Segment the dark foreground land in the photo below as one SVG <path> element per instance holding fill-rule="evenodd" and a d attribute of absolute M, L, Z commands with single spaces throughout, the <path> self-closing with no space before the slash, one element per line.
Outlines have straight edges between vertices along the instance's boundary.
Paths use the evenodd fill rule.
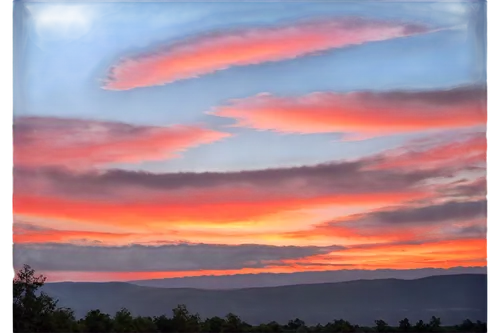
<path fill-rule="evenodd" d="M 414 280 L 385 279 L 381 280 L 364 280 L 336 283 L 225 290 L 175 289 L 144 287 L 126 283 L 62 283 L 44 284 L 43 278 L 35 275 L 33 270 L 27 266 L 18 275 L 14 283 L 14 332 L 217 332 L 486 332 L 486 274 L 436 276 Z"/>

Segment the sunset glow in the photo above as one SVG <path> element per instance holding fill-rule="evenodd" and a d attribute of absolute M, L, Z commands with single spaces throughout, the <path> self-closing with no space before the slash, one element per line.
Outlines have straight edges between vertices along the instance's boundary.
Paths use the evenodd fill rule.
<path fill-rule="evenodd" d="M 471 52 L 481 42 L 466 29 L 477 23 L 471 13 L 453 14 L 444 7 L 434 15 L 422 15 L 396 3 L 371 10 L 339 5 L 339 11 L 318 3 L 312 10 L 293 3 L 271 4 L 264 10 L 256 3 L 241 3 L 242 7 L 207 2 L 190 11 L 181 3 L 150 4 L 137 14 L 133 6 L 97 4 L 90 10 L 82 3 L 85 30 L 35 6 L 23 8 L 37 24 L 22 26 L 23 40 L 29 44 L 30 56 L 21 58 L 15 97 L 13 226 L 14 266 L 30 265 L 53 281 L 121 281 L 176 277 L 320 271 L 470 267 L 486 267 L 486 84 L 479 53 Z"/>

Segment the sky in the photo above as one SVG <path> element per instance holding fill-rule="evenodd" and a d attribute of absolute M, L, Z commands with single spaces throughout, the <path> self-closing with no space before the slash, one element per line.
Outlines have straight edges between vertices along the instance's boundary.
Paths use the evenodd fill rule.
<path fill-rule="evenodd" d="M 53 281 L 117 281 L 172 277 L 360 269 L 448 268 L 458 266 L 486 266 L 486 132 L 485 4 L 480 1 L 441 1 L 203 2 L 66 2 L 16 1 L 14 7 L 14 161 L 13 232 L 15 269 L 27 263 Z"/>

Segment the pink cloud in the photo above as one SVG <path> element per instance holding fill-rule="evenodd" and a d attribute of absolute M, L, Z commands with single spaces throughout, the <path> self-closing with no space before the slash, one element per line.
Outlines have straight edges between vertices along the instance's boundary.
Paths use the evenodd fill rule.
<path fill-rule="evenodd" d="M 471 86 L 439 91 L 395 92 L 357 92 L 347 93 L 321 92 L 295 97 L 279 97 L 266 94 L 262 94 L 251 97 L 229 101 L 226 105 L 216 107 L 212 114 L 221 117 L 234 118 L 237 122 L 235 126 L 254 128 L 261 130 L 271 130 L 284 133 L 323 133 L 332 132 L 359 133 L 371 135 L 450 129 L 476 126 L 486 124 L 486 94 L 484 88 Z"/>
<path fill-rule="evenodd" d="M 216 141 L 229 136 L 229 134 L 195 126 L 184 126 L 176 125 L 164 127 L 156 126 L 136 126 L 122 123 L 93 121 L 73 119 L 33 117 L 23 117 L 14 119 L 14 162 L 16 166 L 48 166 L 61 165 L 82 168 L 112 163 L 135 163 L 147 160 L 159 160 L 177 157 L 179 153 L 187 149 Z"/>
<path fill-rule="evenodd" d="M 113 170 L 102 172 L 87 172 L 77 174 L 60 170 L 23 167 L 16 168 L 15 188 L 16 198 L 13 207 L 18 214 L 117 225 L 137 225 L 138 220 L 142 223 L 188 224 L 221 224 L 256 220 L 267 216 L 296 210 L 338 205 L 346 206 L 364 204 L 392 204 L 407 200 L 418 200 L 435 197 L 436 193 L 444 193 L 441 185 L 422 185 L 426 180 L 449 176 L 478 162 L 466 160 L 456 164 L 456 155 L 449 155 L 446 163 L 441 155 L 421 153 L 420 157 L 430 164 L 428 168 L 405 168 L 398 166 L 391 167 L 391 161 L 409 156 L 404 152 L 399 155 L 390 154 L 350 161 L 342 161 L 294 167 L 232 172 L 193 172 L 156 174 L 141 172 Z M 439 163 L 432 162 L 432 158 L 438 159 Z M 419 162 L 417 154 L 415 165 Z"/>
<path fill-rule="evenodd" d="M 487 143 L 486 133 L 482 132 L 467 134 L 453 141 L 439 142 L 420 142 L 416 141 L 402 147 L 388 151 L 374 158 L 380 161 L 373 166 L 375 168 L 405 168 L 418 166 L 421 169 L 443 168 L 445 167 L 465 170 L 486 164 Z"/>
<path fill-rule="evenodd" d="M 291 59 L 317 52 L 375 41 L 379 41 L 429 32 L 426 26 L 396 22 L 377 21 L 358 18 L 326 20 L 277 27 L 257 28 L 200 36 L 171 46 L 166 50 L 143 55 L 139 57 L 125 58 L 111 69 L 103 87 L 110 90 L 126 90 L 135 88 L 166 84 L 179 80 L 196 77 L 232 67 L 257 64 Z"/>

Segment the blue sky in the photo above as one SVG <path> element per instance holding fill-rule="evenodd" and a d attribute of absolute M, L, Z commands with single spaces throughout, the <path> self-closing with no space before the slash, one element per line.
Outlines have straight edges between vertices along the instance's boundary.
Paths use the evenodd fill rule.
<path fill-rule="evenodd" d="M 481 1 L 451 1 L 185 2 L 44 2 L 35 0 L 14 2 L 14 266 L 27 263 L 53 280 L 98 281 L 317 270 L 486 266 L 486 127 L 485 3 Z"/>
<path fill-rule="evenodd" d="M 345 92 L 363 90 L 379 91 L 448 89 L 456 86 L 485 82 L 485 72 L 479 31 L 482 25 L 479 19 L 483 4 L 462 2 L 434 2 L 414 4 L 406 2 L 392 3 L 375 2 L 317 3 L 313 6 L 302 3 L 152 3 L 63 4 L 16 2 L 15 14 L 24 19 L 18 21 L 16 55 L 15 116 L 50 116 L 115 121 L 144 125 L 205 124 L 212 128 L 234 133 L 236 137 L 185 152 L 184 158 L 159 162 L 146 162 L 122 167 L 144 169 L 153 171 L 242 169 L 268 166 L 297 165 L 354 157 L 400 145 L 415 135 L 397 135 L 354 142 L 341 143 L 337 134 L 320 134 L 296 137 L 246 129 L 227 128 L 232 120 L 206 115 L 212 108 L 234 98 L 242 98 L 265 92 L 283 96 L 300 95 L 321 91 Z M 428 24 L 436 28 L 452 28 L 431 33 L 342 48 L 290 60 L 235 67 L 196 78 L 179 81 L 167 85 L 147 87 L 124 91 L 111 91 L 100 88 L 109 68 L 122 57 L 146 52 L 189 36 L 227 29 L 236 29 L 342 16 L 352 16 Z"/>

